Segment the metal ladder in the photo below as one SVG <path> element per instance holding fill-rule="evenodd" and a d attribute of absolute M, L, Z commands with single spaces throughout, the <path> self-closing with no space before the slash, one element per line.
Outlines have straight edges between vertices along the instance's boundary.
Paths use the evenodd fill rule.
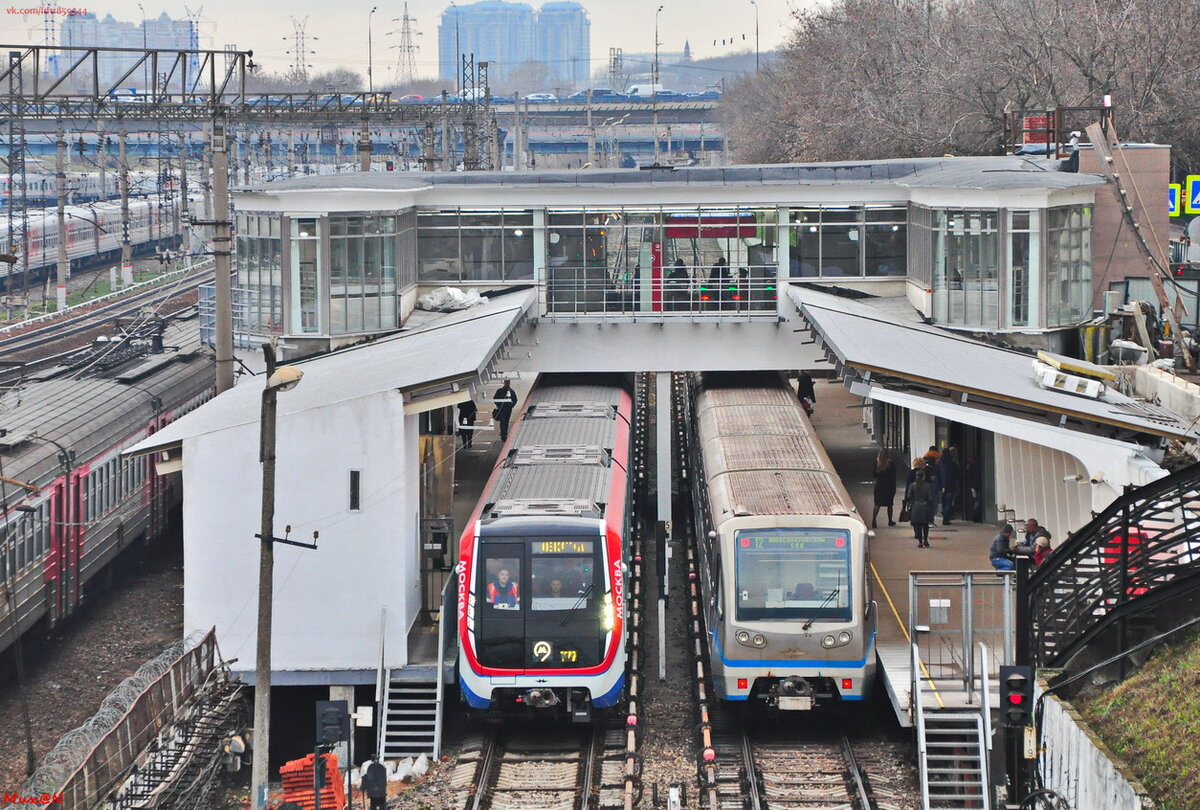
<path fill-rule="evenodd" d="M 918 761 L 923 810 L 991 810 L 993 805 L 989 769 L 989 754 L 991 746 L 990 697 L 991 688 L 987 676 L 986 650 L 981 643 L 980 648 L 983 664 L 980 682 L 982 703 L 977 710 L 936 708 L 928 703 L 923 694 L 925 687 L 922 677 L 914 677 L 912 696 L 918 748 Z M 923 669 L 917 646 L 912 646 L 912 673 L 920 673 Z"/>

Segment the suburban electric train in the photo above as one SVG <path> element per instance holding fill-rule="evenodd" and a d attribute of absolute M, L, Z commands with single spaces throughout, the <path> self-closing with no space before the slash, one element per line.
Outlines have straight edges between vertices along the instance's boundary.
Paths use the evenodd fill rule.
<path fill-rule="evenodd" d="M 116 261 L 120 256 L 123 228 L 120 202 L 109 202 L 83 206 L 69 206 L 65 208 L 65 220 L 67 255 L 73 269 L 80 269 L 92 263 L 107 260 Z M 27 244 L 30 278 L 39 278 L 55 271 L 58 259 L 59 232 L 56 208 L 31 210 L 24 219 L 19 214 L 12 217 L 12 238 L 15 245 L 16 264 L 0 264 L 0 283 L 10 275 L 15 278 L 21 276 L 24 251 L 20 244 Z M 177 234 L 179 201 L 177 197 L 151 198 L 130 200 L 129 238 L 135 254 L 143 254 L 161 241 L 173 239 Z M 0 243 L 8 243 L 8 217 L 0 214 Z"/>
<path fill-rule="evenodd" d="M 876 668 L 876 610 L 869 585 L 867 529 L 791 388 L 779 374 L 708 373 L 692 377 L 691 439 L 697 536 L 712 677 L 716 693 L 723 699 L 782 711 L 807 710 L 846 701 L 861 701 L 871 692 Z"/>
<path fill-rule="evenodd" d="M 473 709 L 509 714 L 520 712 L 586 723 L 594 710 L 608 710 L 622 703 L 626 672 L 625 619 L 626 548 L 630 532 L 629 462 L 632 407 L 631 387 L 616 376 L 543 374 L 532 389 L 460 541 L 460 554 L 456 569 L 458 589 L 459 680 L 464 701 Z"/>
<path fill-rule="evenodd" d="M 89 586 L 121 552 L 161 534 L 168 525 L 169 511 L 181 501 L 179 476 L 157 474 L 153 457 L 124 458 L 121 452 L 214 396 L 215 370 L 200 341 L 198 315 L 167 326 L 162 341 L 176 351 L 163 352 L 153 339 L 98 341 L 91 350 L 96 362 L 84 352 L 77 356 L 78 362 L 55 373 L 43 370 L 0 393 L 0 570 L 4 576 L 0 605 L 0 652 L 39 623 L 52 627 L 87 604 Z"/>

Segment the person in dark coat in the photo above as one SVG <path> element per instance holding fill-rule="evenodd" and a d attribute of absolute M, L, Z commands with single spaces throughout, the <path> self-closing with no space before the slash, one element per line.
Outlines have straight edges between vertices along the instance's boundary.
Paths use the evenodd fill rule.
<path fill-rule="evenodd" d="M 682 258 L 677 258 L 673 266 L 666 276 L 666 291 L 667 303 L 666 310 L 671 311 L 684 311 L 688 309 L 687 302 L 690 277 Z"/>
<path fill-rule="evenodd" d="M 493 417 L 499 425 L 500 438 L 502 442 L 507 440 L 509 422 L 513 411 L 518 401 L 516 393 L 512 388 L 509 380 L 505 379 L 501 388 L 497 390 L 493 397 L 494 408 L 492 413 Z"/>
<path fill-rule="evenodd" d="M 872 528 L 877 528 L 877 516 L 881 507 L 886 508 L 887 517 L 889 526 L 895 526 L 896 522 L 893 518 L 893 505 L 897 486 L 895 465 L 891 456 L 886 450 L 881 448 L 876 459 L 874 471 L 874 507 L 872 519 Z"/>
<path fill-rule="evenodd" d="M 914 535 L 918 542 L 918 547 L 929 547 L 928 537 L 930 524 L 936 514 L 935 495 L 933 488 L 927 480 L 923 470 L 917 470 L 912 485 L 907 489 L 906 498 L 910 513 L 910 522 L 913 527 Z"/>
<path fill-rule="evenodd" d="M 464 449 L 472 447 L 474 430 L 472 429 L 476 422 L 478 408 L 473 400 L 469 399 L 458 404 L 458 416 L 459 434 Z"/>
<path fill-rule="evenodd" d="M 809 373 L 805 370 L 800 370 L 798 377 L 798 382 L 797 395 L 800 401 L 804 404 L 806 412 L 811 415 L 815 402 L 815 388 L 813 379 Z"/>
<path fill-rule="evenodd" d="M 731 278 L 727 260 L 722 257 L 717 260 L 712 269 L 708 280 L 709 294 L 709 306 L 718 309 L 725 310 L 727 303 L 732 303 L 732 294 L 729 289 Z"/>
<path fill-rule="evenodd" d="M 956 506 L 959 481 L 959 467 L 956 459 L 957 455 L 956 449 L 952 447 L 942 454 L 935 467 L 936 477 L 936 484 L 941 497 L 943 525 L 950 525 L 952 515 Z"/>
<path fill-rule="evenodd" d="M 370 801 L 370 810 L 385 810 L 387 794 L 387 772 L 385 767 L 377 758 L 372 760 L 363 773 L 359 788 L 365 793 Z"/>

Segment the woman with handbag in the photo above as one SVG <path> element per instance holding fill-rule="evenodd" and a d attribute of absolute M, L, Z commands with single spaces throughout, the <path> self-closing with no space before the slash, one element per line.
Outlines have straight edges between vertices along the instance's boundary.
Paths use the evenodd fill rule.
<path fill-rule="evenodd" d="M 915 470 L 914 480 L 906 492 L 906 499 L 909 511 L 909 519 L 914 531 L 914 535 L 918 542 L 918 547 L 929 547 L 928 536 L 930 523 L 935 513 L 933 488 L 926 479 L 924 470 Z"/>

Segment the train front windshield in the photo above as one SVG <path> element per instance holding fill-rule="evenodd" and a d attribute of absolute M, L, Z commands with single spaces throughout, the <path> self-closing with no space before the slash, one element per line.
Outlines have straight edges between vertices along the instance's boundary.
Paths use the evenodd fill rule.
<path fill-rule="evenodd" d="M 849 621 L 852 617 L 851 543 L 849 531 L 836 529 L 754 529 L 737 531 L 735 535 L 736 583 L 736 618 L 741 621 L 797 619 L 813 618 L 834 621 Z"/>
<path fill-rule="evenodd" d="M 602 577 L 602 544 L 599 537 L 564 536 L 519 540 L 510 537 L 482 542 L 479 572 L 479 658 L 482 665 L 508 669 L 569 669 L 595 666 L 603 661 L 603 641 L 612 621 L 606 621 L 606 610 L 611 610 Z"/>

